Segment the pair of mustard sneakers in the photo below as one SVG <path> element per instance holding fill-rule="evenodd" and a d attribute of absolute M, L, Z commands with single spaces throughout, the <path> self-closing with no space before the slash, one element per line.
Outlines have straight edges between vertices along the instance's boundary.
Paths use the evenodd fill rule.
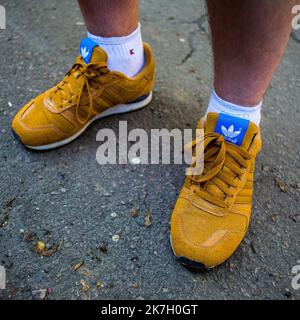
<path fill-rule="evenodd" d="M 202 175 L 187 176 L 173 211 L 171 222 L 171 244 L 174 254 L 181 263 L 189 267 L 202 270 L 219 265 L 232 255 L 244 237 L 250 221 L 253 185 L 253 174 L 256 156 L 261 147 L 260 129 L 252 122 L 223 114 L 209 113 L 205 119 L 200 120 L 198 127 L 204 130 L 204 170 Z M 123 113 L 139 109 L 147 105 L 151 100 L 155 77 L 155 65 L 151 47 L 145 43 L 144 48 L 146 62 L 142 71 L 132 79 L 119 72 L 109 70 L 107 66 L 107 54 L 90 39 L 83 39 L 81 43 L 81 53 L 76 62 L 61 82 L 25 105 L 16 115 L 12 123 L 13 134 L 27 147 L 36 150 L 47 150 L 65 145 L 79 136 L 94 120 L 111 115 Z"/>

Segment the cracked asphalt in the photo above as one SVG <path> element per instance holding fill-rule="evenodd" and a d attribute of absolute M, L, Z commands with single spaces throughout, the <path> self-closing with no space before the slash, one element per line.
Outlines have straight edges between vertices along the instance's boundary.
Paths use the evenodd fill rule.
<path fill-rule="evenodd" d="M 294 31 L 284 57 L 265 98 L 262 121 L 263 148 L 256 165 L 255 190 L 252 222 L 247 236 L 233 257 L 222 266 L 206 273 L 192 273 L 178 264 L 173 257 L 169 243 L 169 225 L 170 215 L 183 181 L 185 167 L 177 165 L 99 165 L 95 158 L 98 145 L 96 134 L 100 128 L 111 128 L 117 132 L 119 119 L 128 121 L 128 129 L 143 128 L 148 132 L 153 128 L 195 128 L 198 119 L 205 110 L 211 88 L 212 58 L 204 1 L 190 1 L 184 6 L 180 0 L 141 0 L 141 20 L 144 40 L 150 43 L 154 49 L 157 65 L 157 78 L 154 99 L 149 107 L 134 113 L 104 119 L 95 123 L 75 142 L 63 148 L 43 153 L 32 152 L 23 148 L 12 136 L 9 126 L 14 114 L 23 104 L 58 81 L 73 63 L 85 30 L 80 13 L 75 1 L 61 1 L 15 0 L 4 2 L 7 13 L 7 30 L 0 30 L 0 88 L 0 113 L 1 117 L 0 150 L 0 263 L 6 268 L 7 288 L 0 291 L 0 299 L 300 299 L 300 291 L 292 288 L 292 268 L 300 261 L 299 163 L 300 46 L 300 31 Z M 37 246 L 38 240 L 47 245 L 42 256 Z M 150 214 L 152 226 L 145 227 L 145 217 Z"/>

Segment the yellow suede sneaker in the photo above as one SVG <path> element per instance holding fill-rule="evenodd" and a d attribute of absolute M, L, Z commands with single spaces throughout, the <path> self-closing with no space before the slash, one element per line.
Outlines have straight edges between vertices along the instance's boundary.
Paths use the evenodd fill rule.
<path fill-rule="evenodd" d="M 253 186 L 253 175 L 256 157 L 261 147 L 261 138 L 259 126 L 247 120 L 234 117 L 223 114 L 209 113 L 206 121 L 201 118 L 198 128 L 204 130 L 204 169 L 202 175 L 197 176 L 187 176 L 172 214 L 171 223 L 171 243 L 174 254 L 182 264 L 195 269 L 204 270 L 221 264 L 234 253 L 244 237 L 249 225 L 251 213 Z"/>
<path fill-rule="evenodd" d="M 82 40 L 80 48 L 81 55 L 77 59 L 74 65 L 61 82 L 54 87 L 37 97 L 24 106 L 16 115 L 12 123 L 12 129 L 14 134 L 26 147 L 37 150 L 47 150 L 65 145 L 79 136 L 94 120 L 110 115 L 123 113 L 139 109 L 149 104 L 152 98 L 152 92 L 155 76 L 155 65 L 152 51 L 149 45 L 144 42 L 145 65 L 141 72 L 131 79 L 119 72 L 107 70 L 107 53 L 89 38 Z"/>

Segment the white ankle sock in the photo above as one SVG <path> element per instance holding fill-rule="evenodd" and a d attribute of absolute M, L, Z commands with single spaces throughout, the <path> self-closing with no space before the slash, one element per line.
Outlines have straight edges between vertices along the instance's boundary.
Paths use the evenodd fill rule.
<path fill-rule="evenodd" d="M 260 121 L 261 117 L 261 112 L 262 100 L 258 105 L 254 106 L 240 106 L 226 101 L 222 99 L 218 96 L 214 90 L 213 91 L 210 98 L 210 99 L 207 111 L 206 110 L 206 115 L 210 112 L 222 113 L 241 118 L 249 120 L 253 122 L 257 125 L 259 126 Z"/>
<path fill-rule="evenodd" d="M 141 33 L 141 27 L 139 22 L 137 29 L 127 36 L 121 37 L 102 37 L 90 34 L 91 33 L 87 32 L 88 38 L 89 38 L 98 44 L 101 48 L 105 50 L 108 56 L 108 68 L 112 71 L 118 71 L 124 74 L 129 77 L 133 77 L 141 71 L 144 66 L 145 62 L 144 51 Z"/>

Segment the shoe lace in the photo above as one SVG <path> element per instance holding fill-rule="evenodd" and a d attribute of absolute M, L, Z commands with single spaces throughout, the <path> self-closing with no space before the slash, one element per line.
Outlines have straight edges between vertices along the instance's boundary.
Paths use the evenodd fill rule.
<path fill-rule="evenodd" d="M 196 148 L 199 143 L 204 143 L 204 169 L 202 175 L 192 175 L 188 176 L 191 184 L 196 186 L 193 191 L 201 196 L 200 197 L 211 203 L 223 208 L 228 208 L 234 200 L 234 197 L 241 186 L 243 181 L 242 178 L 246 171 L 252 156 L 249 152 L 233 144 L 225 142 L 225 138 L 219 134 L 214 132 L 212 133 L 205 134 L 203 140 L 193 140 L 189 147 Z M 196 164 L 194 160 L 192 167 Z"/>
<path fill-rule="evenodd" d="M 78 57 L 75 64 L 73 66 L 68 72 L 65 77 L 59 84 L 55 86 L 50 98 L 60 102 L 69 101 L 69 103 L 72 103 L 72 98 L 77 95 L 78 89 L 79 91 L 76 104 L 75 110 L 75 114 L 76 118 L 79 123 L 83 124 L 91 117 L 94 112 L 93 98 L 91 93 L 92 81 L 96 89 L 99 89 L 99 83 L 95 79 L 109 72 L 107 65 L 104 61 L 94 63 L 86 64 L 83 61 L 81 57 Z M 79 116 L 80 107 L 80 103 L 85 91 L 87 92 L 89 107 L 87 116 L 83 119 Z M 59 103 L 58 108 L 63 107 Z M 77 84 L 79 80 L 79 88 Z"/>

